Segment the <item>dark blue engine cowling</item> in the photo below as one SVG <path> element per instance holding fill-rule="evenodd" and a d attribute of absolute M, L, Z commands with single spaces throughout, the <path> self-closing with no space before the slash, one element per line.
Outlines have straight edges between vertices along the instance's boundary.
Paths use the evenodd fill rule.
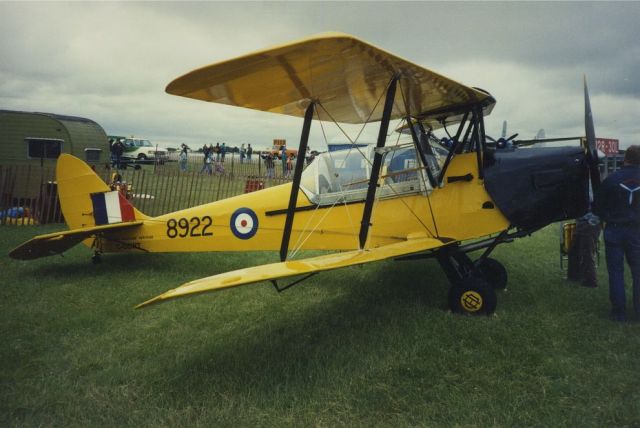
<path fill-rule="evenodd" d="M 559 148 L 542 148 L 518 149 L 511 151 L 486 151 L 484 159 L 485 188 L 497 206 L 514 227 L 527 231 L 533 231 L 553 222 L 583 216 L 588 208 L 588 169 L 584 149 L 577 147 L 561 147 Z"/>

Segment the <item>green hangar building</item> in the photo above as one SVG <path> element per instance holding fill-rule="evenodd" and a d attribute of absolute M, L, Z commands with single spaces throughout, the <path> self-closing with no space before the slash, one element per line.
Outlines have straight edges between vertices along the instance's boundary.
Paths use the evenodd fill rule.
<path fill-rule="evenodd" d="M 110 161 L 110 149 L 107 136 L 103 128 L 95 122 L 85 118 L 48 113 L 13 111 L 0 109 L 0 224 L 29 224 L 34 219 L 41 223 L 61 221 L 61 215 L 57 198 L 57 184 L 55 180 L 55 166 L 57 158 L 63 153 L 69 153 L 83 160 L 102 173 L 105 167 Z M 13 215 L 22 216 L 18 218 L 9 218 Z"/>
<path fill-rule="evenodd" d="M 110 161 L 110 152 L 107 136 L 103 128 L 95 122 L 85 118 L 47 113 L 0 110 L 0 164 L 5 165 L 30 164 L 44 166 L 53 166 L 60 153 L 69 153 L 93 165 L 104 165 Z"/>

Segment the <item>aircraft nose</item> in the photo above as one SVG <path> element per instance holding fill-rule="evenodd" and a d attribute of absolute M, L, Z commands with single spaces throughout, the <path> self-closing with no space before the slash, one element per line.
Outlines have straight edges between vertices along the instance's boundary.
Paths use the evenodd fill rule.
<path fill-rule="evenodd" d="M 580 217 L 585 214 L 589 207 L 589 172 L 588 163 L 584 151 L 578 147 L 560 147 L 558 148 L 537 148 L 500 152 L 496 152 L 496 162 L 485 169 L 485 187 L 495 203 L 512 225 L 521 229 L 533 231 L 555 221 Z"/>

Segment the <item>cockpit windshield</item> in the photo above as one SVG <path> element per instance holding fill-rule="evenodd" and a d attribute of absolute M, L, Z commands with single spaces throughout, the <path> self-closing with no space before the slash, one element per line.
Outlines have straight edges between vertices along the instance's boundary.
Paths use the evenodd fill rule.
<path fill-rule="evenodd" d="M 317 156 L 313 162 L 307 167 L 303 173 L 301 181 L 301 188 L 312 202 L 321 205 L 365 200 L 373 162 L 374 146 L 369 146 L 324 153 Z M 413 144 L 407 144 L 384 148 L 384 154 L 380 177 L 381 186 L 378 191 L 378 197 L 389 197 L 401 194 L 427 192 L 432 191 L 426 175 Z"/>

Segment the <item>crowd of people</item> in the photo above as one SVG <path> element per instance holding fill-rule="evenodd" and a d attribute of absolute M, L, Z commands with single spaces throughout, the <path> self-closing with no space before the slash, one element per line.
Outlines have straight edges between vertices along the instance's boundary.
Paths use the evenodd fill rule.
<path fill-rule="evenodd" d="M 254 150 L 251 144 L 241 144 L 240 148 L 230 148 L 224 143 L 206 144 L 198 151 L 203 153 L 202 161 L 202 165 L 199 171 L 202 174 L 224 173 L 225 169 L 224 164 L 227 152 L 238 152 L 240 164 L 249 164 L 254 162 Z M 287 151 L 286 146 L 282 145 L 277 151 L 266 151 L 258 154 L 258 162 L 263 162 L 266 177 L 271 178 L 276 178 L 276 165 L 279 161 L 282 166 L 282 177 L 291 178 L 293 174 L 294 166 L 297 158 L 293 151 Z M 191 149 L 185 144 L 181 144 L 178 159 L 179 168 L 182 173 L 188 171 L 189 152 Z M 305 158 L 306 164 L 308 164 L 316 157 L 308 149 Z"/>
<path fill-rule="evenodd" d="M 215 173 L 223 173 L 224 169 L 223 162 L 224 164 L 227 149 L 226 147 L 226 143 L 223 142 L 221 146 L 218 142 L 214 147 L 211 143 L 208 147 L 205 143 L 202 149 L 203 157 L 203 164 L 200 173 L 205 173 L 211 176 L 214 171 L 215 166 Z"/>

